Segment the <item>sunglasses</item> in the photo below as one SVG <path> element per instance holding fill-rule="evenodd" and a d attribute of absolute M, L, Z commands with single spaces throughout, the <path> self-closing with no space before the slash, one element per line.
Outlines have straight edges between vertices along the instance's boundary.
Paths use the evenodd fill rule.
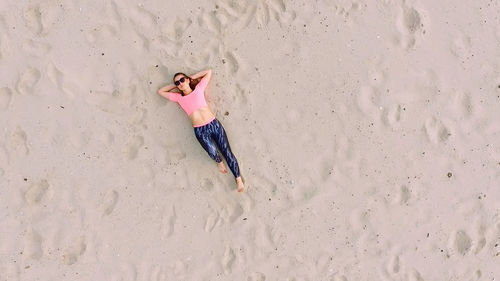
<path fill-rule="evenodd" d="M 183 77 L 178 80 L 174 82 L 176 86 L 179 86 L 180 84 L 185 82 L 185 77 Z"/>

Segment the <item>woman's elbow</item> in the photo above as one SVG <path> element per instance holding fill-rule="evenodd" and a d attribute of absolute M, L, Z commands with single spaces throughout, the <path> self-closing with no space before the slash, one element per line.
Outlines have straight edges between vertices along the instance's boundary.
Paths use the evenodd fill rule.
<path fill-rule="evenodd" d="M 160 90 L 158 92 L 159 97 L 160 96 L 166 98 L 166 93 Z"/>

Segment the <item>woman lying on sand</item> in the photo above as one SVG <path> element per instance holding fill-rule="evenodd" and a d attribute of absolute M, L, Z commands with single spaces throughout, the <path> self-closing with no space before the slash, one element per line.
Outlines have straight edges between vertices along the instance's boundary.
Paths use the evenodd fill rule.
<path fill-rule="evenodd" d="M 190 77 L 183 73 L 176 73 L 173 78 L 174 83 L 161 88 L 158 92 L 160 95 L 179 104 L 189 117 L 192 123 L 196 137 L 202 146 L 208 153 L 211 158 L 216 161 L 220 172 L 227 173 L 227 170 L 218 152 L 217 147 L 221 151 L 236 180 L 238 193 L 244 191 L 244 184 L 239 172 L 239 167 L 236 159 L 231 150 L 224 128 L 209 108 L 205 99 L 205 89 L 211 77 L 211 70 L 206 70 L 195 74 Z M 178 89 L 180 93 L 170 92 L 175 89 Z"/>

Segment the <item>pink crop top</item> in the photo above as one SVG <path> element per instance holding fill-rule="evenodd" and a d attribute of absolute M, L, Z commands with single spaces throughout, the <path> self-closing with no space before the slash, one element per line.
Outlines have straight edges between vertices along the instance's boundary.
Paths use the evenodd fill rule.
<path fill-rule="evenodd" d="M 204 93 L 208 82 L 206 78 L 202 78 L 200 82 L 196 86 L 194 90 L 190 94 L 183 96 L 181 94 L 170 92 L 168 97 L 170 101 L 178 102 L 179 104 L 189 117 L 194 111 L 200 108 L 207 106 Z"/>

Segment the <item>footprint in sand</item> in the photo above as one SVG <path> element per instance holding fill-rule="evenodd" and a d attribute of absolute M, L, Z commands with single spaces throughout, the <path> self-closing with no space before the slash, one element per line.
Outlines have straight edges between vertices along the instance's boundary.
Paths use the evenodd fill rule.
<path fill-rule="evenodd" d="M 103 111 L 109 113 L 122 116 L 132 116 L 135 120 L 138 112 L 140 114 L 144 111 L 139 110 L 131 111 L 130 108 L 133 108 L 136 103 L 136 85 L 131 85 L 122 90 L 114 90 L 113 92 L 101 91 L 92 91 L 88 94 L 83 96 L 85 102 L 91 106 Z"/>
<path fill-rule="evenodd" d="M 281 0 L 268 0 L 266 1 L 255 1 L 255 6 L 253 9 L 253 16 L 259 25 L 264 26 L 268 25 L 270 21 L 274 19 L 280 24 L 288 24 L 294 20 L 296 16 L 295 12 L 286 10 L 285 1 Z"/>
<path fill-rule="evenodd" d="M 107 216 L 111 214 L 115 208 L 118 201 L 118 199 L 119 195 L 117 191 L 113 190 L 107 192 L 104 196 L 100 205 L 102 213 L 102 216 Z"/>
<path fill-rule="evenodd" d="M 114 134 L 110 131 L 106 129 L 105 129 L 102 131 L 96 132 L 96 133 L 93 138 L 94 139 L 104 147 L 109 147 L 114 144 L 115 140 L 115 138 Z"/>
<path fill-rule="evenodd" d="M 122 262 L 118 268 L 115 269 L 120 272 L 118 273 L 117 274 L 115 270 L 114 276 L 113 276 L 109 279 L 114 281 L 114 280 L 118 281 L 126 280 L 135 281 L 139 280 L 138 277 L 138 269 L 136 265 L 130 262 Z"/>
<path fill-rule="evenodd" d="M 408 274 L 408 281 L 424 281 L 424 280 L 419 272 L 415 270 L 411 270 Z"/>
<path fill-rule="evenodd" d="M 470 93 L 460 91 L 456 91 L 453 96 L 451 105 L 453 111 L 457 117 L 458 118 L 468 118 L 472 116 L 473 114 L 473 107 Z"/>
<path fill-rule="evenodd" d="M 189 18 L 176 18 L 173 24 L 168 24 L 161 27 L 159 27 L 163 29 L 161 31 L 164 36 L 171 41 L 175 42 L 180 40 L 183 36 L 187 29 L 192 25 L 193 21 Z"/>
<path fill-rule="evenodd" d="M 290 187 L 290 191 L 288 193 L 288 198 L 294 202 L 302 202 L 312 198 L 317 194 L 318 186 L 315 182 L 315 179 L 308 175 L 303 174 L 298 176 Z"/>
<path fill-rule="evenodd" d="M 472 243 L 471 252 L 476 255 L 486 248 L 487 242 L 492 240 L 494 240 L 489 237 L 487 239 L 487 236 L 493 232 L 489 232 L 487 226 L 483 224 L 479 224 L 475 226 L 475 238 L 470 242 Z M 497 243 L 491 243 L 494 245 Z M 496 236 L 499 237 L 500 239 L 500 236 Z"/>
<path fill-rule="evenodd" d="M 366 4 L 355 1 L 335 1 L 335 6 L 336 14 L 340 16 L 342 16 L 346 19 L 350 18 L 350 16 L 356 12 L 360 11 L 365 5 Z"/>
<path fill-rule="evenodd" d="M 368 116 L 370 116 L 378 112 L 378 110 L 377 105 L 380 104 L 380 92 L 375 88 L 371 86 L 363 86 L 360 90 L 357 99 L 357 105 L 359 110 L 363 113 Z"/>
<path fill-rule="evenodd" d="M 165 212 L 162 216 L 161 230 L 162 236 L 163 238 L 167 238 L 171 236 L 173 234 L 177 217 L 175 209 L 175 205 L 170 210 Z"/>
<path fill-rule="evenodd" d="M 9 107 L 11 100 L 12 96 L 12 92 L 10 88 L 4 87 L 2 88 L 0 88 L 0 110 L 7 110 Z"/>
<path fill-rule="evenodd" d="M 221 260 L 221 264 L 225 274 L 229 274 L 232 272 L 234 263 L 236 258 L 234 251 L 228 245 Z"/>
<path fill-rule="evenodd" d="M 184 61 L 188 67 L 192 68 L 193 69 L 198 69 L 210 63 L 211 58 L 212 58 L 216 57 L 215 52 L 214 50 L 207 47 L 202 51 L 192 55 L 188 55 L 186 59 Z"/>
<path fill-rule="evenodd" d="M 77 262 L 80 256 L 84 254 L 87 248 L 87 246 L 84 239 L 82 237 L 82 239 L 78 241 L 73 245 L 65 250 L 63 256 L 63 260 L 65 264 L 70 265 L 71 265 Z"/>
<path fill-rule="evenodd" d="M 249 104 L 248 105 L 248 100 L 247 95 L 245 91 L 238 82 L 237 84 L 230 88 L 232 88 L 230 91 L 234 94 L 229 96 L 231 96 L 231 103 L 232 107 L 237 108 L 247 108 Z M 214 101 L 222 103 L 226 100 L 227 102 L 227 99 L 228 95 L 226 95 L 222 94 L 223 95 L 216 95 L 213 99 Z"/>
<path fill-rule="evenodd" d="M 188 266 L 185 262 L 181 261 L 176 261 L 173 266 L 172 271 L 174 275 L 177 278 L 174 280 L 184 280 L 187 272 L 188 270 Z"/>
<path fill-rule="evenodd" d="M 392 275 L 396 275 L 400 273 L 400 268 L 401 270 L 400 264 L 400 260 L 399 256 L 395 255 L 397 256 L 393 256 L 389 261 L 386 267 L 387 272 L 391 274 Z"/>
<path fill-rule="evenodd" d="M 254 253 L 257 248 L 259 253 L 270 253 L 274 252 L 276 248 L 276 244 L 275 240 L 278 239 L 281 241 L 288 239 L 286 233 L 276 231 L 269 226 L 260 222 L 257 222 L 257 225 L 252 225 L 250 229 L 248 240 L 252 242 L 255 247 L 249 248 L 248 250 Z"/>
<path fill-rule="evenodd" d="M 37 6 L 30 7 L 24 10 L 23 12 L 23 16 L 24 22 L 29 31 L 30 31 L 36 35 L 38 35 L 41 33 L 43 28 L 41 18 L 41 13 L 39 5 L 35 5 Z"/>
<path fill-rule="evenodd" d="M 480 269 L 476 269 L 474 270 L 468 270 L 470 271 L 466 274 L 462 280 L 472 281 L 489 280 L 496 280 L 495 278 L 491 276 L 491 278 L 485 279 L 483 275 L 483 273 Z"/>
<path fill-rule="evenodd" d="M 240 203 L 233 202 L 232 203 L 228 203 L 220 212 L 220 216 L 223 220 L 232 224 L 233 223 L 244 213 L 244 210 Z"/>
<path fill-rule="evenodd" d="M 67 14 L 63 6 L 55 1 L 41 1 L 39 5 L 37 6 L 40 13 L 40 20 L 42 31 L 41 29 L 41 34 L 44 35 L 48 34 L 56 24 L 61 24 L 64 20 L 64 18 Z"/>
<path fill-rule="evenodd" d="M 57 69 L 53 63 L 49 63 L 47 67 L 47 74 L 49 79 L 53 84 L 59 88 L 61 88 L 63 79 L 64 79 L 63 73 Z"/>
<path fill-rule="evenodd" d="M 25 131 L 18 126 L 16 129 L 7 136 L 7 141 L 6 145 L 7 147 L 7 151 L 12 152 L 18 155 L 28 155 L 30 151 L 28 145 L 27 135 Z"/>
<path fill-rule="evenodd" d="M 212 38 L 206 45 L 202 52 L 199 52 L 194 55 L 187 56 L 189 57 L 185 60 L 189 67 L 194 68 L 199 68 L 203 67 L 208 64 L 213 63 L 222 63 L 226 73 L 228 76 L 233 77 L 238 73 L 241 67 L 240 60 L 234 51 L 228 51 L 221 47 L 220 42 Z"/>
<path fill-rule="evenodd" d="M 401 105 L 397 104 L 396 105 L 392 105 L 387 109 L 384 108 L 382 118 L 382 123 L 386 125 L 392 127 L 396 126 L 399 122 L 401 118 L 401 114 L 402 108 L 401 110 Z"/>
<path fill-rule="evenodd" d="M 102 18 L 106 18 L 105 23 L 98 25 L 91 29 L 85 32 L 85 36 L 86 40 L 90 43 L 94 43 L 102 39 L 111 38 L 117 37 L 118 31 L 120 30 L 122 21 L 121 13 L 118 8 L 115 1 L 106 1 L 105 6 L 101 14 Z"/>
<path fill-rule="evenodd" d="M 406 269 L 406 266 L 403 265 L 399 256 L 400 255 L 393 255 L 385 265 L 381 272 L 383 276 L 389 280 L 404 280 L 419 281 L 423 281 L 419 272 L 413 269 L 409 270 Z"/>
<path fill-rule="evenodd" d="M 267 26 L 272 20 L 276 20 L 281 25 L 289 25 L 297 16 L 295 11 L 287 9 L 285 1 L 281 0 L 266 0 L 254 1 L 243 4 L 228 0 L 218 1 L 217 10 L 210 15 L 212 24 L 210 29 L 215 33 L 219 35 L 223 32 L 237 32 L 245 28 L 254 20 L 260 27 Z"/>
<path fill-rule="evenodd" d="M 411 197 L 411 192 L 409 188 L 407 186 L 403 185 L 401 185 L 398 193 L 394 200 L 394 203 L 403 205 L 407 204 Z"/>
<path fill-rule="evenodd" d="M 137 125 L 138 127 L 142 127 L 145 129 L 147 129 L 147 120 L 148 112 L 146 109 L 142 108 L 143 109 L 136 109 L 136 110 L 132 116 L 131 124 Z"/>
<path fill-rule="evenodd" d="M 444 142 L 448 139 L 451 134 L 447 127 L 445 125 L 444 126 L 440 120 L 435 118 L 436 117 L 432 117 L 427 119 L 424 126 L 424 130 L 428 138 L 431 142 L 436 144 L 439 143 Z"/>
<path fill-rule="evenodd" d="M 256 6 L 254 9 L 254 16 L 253 16 L 257 23 L 261 26 L 266 26 L 269 24 L 271 17 L 271 11 L 267 3 L 263 1 L 256 1 Z"/>
<path fill-rule="evenodd" d="M 472 40 L 470 36 L 463 34 L 454 39 L 454 40 L 451 47 L 450 46 L 450 50 L 451 54 L 461 61 L 467 59 L 465 58 L 471 57 Z"/>
<path fill-rule="evenodd" d="M 223 29 L 222 27 L 228 22 L 232 20 L 224 10 L 218 9 L 217 10 L 213 12 L 205 13 L 201 14 L 199 18 L 198 19 L 199 27 L 202 28 L 207 28 L 210 32 L 214 33 L 216 37 L 222 36 Z"/>
<path fill-rule="evenodd" d="M 478 239 L 476 245 L 475 244 L 474 254 L 478 254 L 479 253 L 485 248 L 486 244 L 486 238 L 482 234 Z"/>
<path fill-rule="evenodd" d="M 34 68 L 31 68 L 24 71 L 24 72 L 19 75 L 16 86 L 17 91 L 21 94 L 34 94 L 34 87 L 39 80 L 41 75 L 40 74 L 39 70 L 38 70 Z"/>
<path fill-rule="evenodd" d="M 348 281 L 348 280 L 344 275 L 338 274 L 334 274 L 332 281 Z"/>
<path fill-rule="evenodd" d="M 213 181 L 209 178 L 205 178 L 204 180 L 203 178 L 201 185 L 201 189 L 205 191 L 212 191 L 214 189 L 214 185 Z"/>
<path fill-rule="evenodd" d="M 65 14 L 62 8 L 55 2 L 46 1 L 46 2 L 39 4 L 34 5 L 27 8 L 23 12 L 23 17 L 25 25 L 29 31 L 35 35 L 44 35 L 49 33 L 51 28 L 54 23 L 59 22 Z"/>
<path fill-rule="evenodd" d="M 8 49 L 9 49 L 8 45 L 9 39 L 3 34 L 2 33 L 1 29 L 0 32 L 0 60 L 5 57 L 8 57 Z"/>
<path fill-rule="evenodd" d="M 266 280 L 266 276 L 262 273 L 258 272 L 253 272 L 255 273 L 251 273 L 250 276 L 247 277 L 246 281 L 264 281 Z"/>
<path fill-rule="evenodd" d="M 458 230 L 458 231 L 453 232 L 449 240 L 449 249 L 451 253 L 455 253 L 459 255 L 463 256 L 470 252 L 472 245 L 472 240 L 466 232 L 462 230 Z"/>
<path fill-rule="evenodd" d="M 67 79 L 66 75 L 59 70 L 53 63 L 49 63 L 47 67 L 47 75 L 50 81 L 58 88 L 69 97 L 73 98 L 73 97 L 77 96 L 78 86 Z"/>
<path fill-rule="evenodd" d="M 29 258 L 33 259 L 38 260 L 42 257 L 43 253 L 42 246 L 43 240 L 41 236 L 35 231 L 31 230 L 26 233 L 26 234 L 24 238 L 24 246 L 23 255 L 24 255 Z"/>
<path fill-rule="evenodd" d="M 41 180 L 41 181 L 35 184 L 34 184 L 26 191 L 24 196 L 27 203 L 31 205 L 35 205 L 39 203 L 43 198 L 47 192 L 50 186 L 47 180 Z"/>
<path fill-rule="evenodd" d="M 247 5 L 240 5 L 239 3 L 232 1 L 223 0 L 218 3 L 216 11 L 208 13 L 203 14 L 199 21 L 201 25 L 207 27 L 211 31 L 218 37 L 228 33 L 238 31 L 248 26 L 253 18 L 253 14 L 249 14 L 248 11 L 253 10 Z"/>
<path fill-rule="evenodd" d="M 223 59 L 222 58 L 222 63 L 223 63 L 227 74 L 236 75 L 240 67 L 237 59 L 236 56 L 233 52 L 226 52 L 226 53 Z"/>
<path fill-rule="evenodd" d="M 178 151 L 174 151 L 174 150 L 170 148 L 173 146 L 166 146 L 167 150 L 166 161 L 172 163 L 177 163 L 186 158 L 187 154 L 186 152 L 177 150 Z"/>
<path fill-rule="evenodd" d="M 366 211 L 362 209 L 357 209 L 352 211 L 349 217 L 349 223 L 354 232 L 362 232 L 366 230 L 367 226 L 370 227 L 370 220 L 369 213 Z"/>
<path fill-rule="evenodd" d="M 153 265 L 151 269 L 150 270 L 150 279 L 148 280 L 153 280 L 157 281 L 164 280 L 169 280 L 167 276 L 167 273 L 164 265 L 160 264 L 156 264 L 158 265 Z"/>
<path fill-rule="evenodd" d="M 423 20 L 422 13 L 415 8 L 406 6 L 406 3 L 403 2 L 397 17 L 397 27 L 400 33 L 398 38 L 400 46 L 405 49 L 408 50 L 414 47 L 416 43 L 418 37 L 424 35 L 426 32 Z"/>
<path fill-rule="evenodd" d="M 127 143 L 124 147 L 123 149 L 123 153 L 124 157 L 128 160 L 133 160 L 137 158 L 139 150 L 143 145 L 144 143 L 144 138 L 141 136 L 134 136 L 129 139 Z"/>
<path fill-rule="evenodd" d="M 213 211 L 207 218 L 205 224 L 205 228 L 204 228 L 206 232 L 212 232 L 215 227 L 215 226 L 219 225 L 221 221 L 220 218 L 220 217 L 217 211 Z"/>
<path fill-rule="evenodd" d="M 137 118 L 137 115 L 142 116 L 145 110 L 135 106 L 137 103 L 137 85 L 132 84 L 120 89 L 116 89 L 111 92 L 109 91 L 100 91 L 92 90 L 87 94 L 83 96 L 84 101 L 90 106 L 98 109 L 104 112 L 122 116 L 127 116 L 135 122 L 142 117 Z"/>
<path fill-rule="evenodd" d="M 4 18 L 1 14 L 0 17 L 0 59 L 5 58 L 3 57 L 8 57 L 10 52 L 13 50 L 12 47 L 12 41 L 9 28 L 8 28 Z"/>

